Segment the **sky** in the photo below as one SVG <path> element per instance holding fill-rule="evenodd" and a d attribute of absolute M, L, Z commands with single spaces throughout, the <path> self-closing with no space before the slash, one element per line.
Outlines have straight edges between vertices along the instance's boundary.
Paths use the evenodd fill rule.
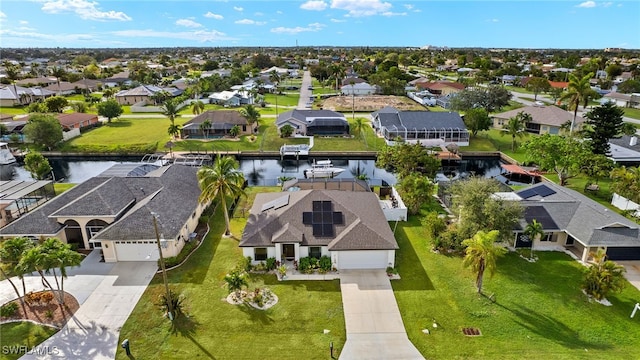
<path fill-rule="evenodd" d="M 640 49 L 640 0 L 606 1 L 573 1 L 565 0 L 543 1 L 511 0 L 477 1 L 437 0 L 406 1 L 384 0 L 255 0 L 251 1 L 213 0 L 1 0 L 0 5 L 0 48 L 23 47 L 99 48 L 160 47 L 220 47 L 239 46 L 262 47 L 323 46 L 420 47 L 428 45 L 454 47 L 599 49 L 609 47 Z"/>

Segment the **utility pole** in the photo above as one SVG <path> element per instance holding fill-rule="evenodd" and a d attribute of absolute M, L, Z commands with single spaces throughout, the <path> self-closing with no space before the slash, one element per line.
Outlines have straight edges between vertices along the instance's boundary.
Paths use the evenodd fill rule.
<path fill-rule="evenodd" d="M 157 214 L 152 213 L 154 227 L 156 238 L 157 245 L 158 249 L 161 268 L 166 293 L 166 297 L 168 309 L 168 316 L 171 321 L 173 321 L 173 305 L 167 278 L 164 260 L 162 252 L 160 240 L 157 223 Z"/>

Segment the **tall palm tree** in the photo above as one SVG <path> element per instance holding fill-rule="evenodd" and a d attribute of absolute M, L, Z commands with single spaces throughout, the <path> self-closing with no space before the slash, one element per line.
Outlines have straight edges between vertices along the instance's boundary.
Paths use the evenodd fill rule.
<path fill-rule="evenodd" d="M 471 268 L 472 272 L 476 274 L 476 285 L 478 293 L 482 293 L 483 277 L 487 270 L 491 276 L 495 271 L 497 258 L 503 255 L 507 252 L 506 248 L 500 246 L 495 243 L 499 235 L 499 230 L 493 230 L 489 232 L 479 231 L 470 239 L 465 240 L 461 243 L 466 246 L 465 255 L 463 262 L 463 266 Z"/>
<path fill-rule="evenodd" d="M 561 97 L 561 100 L 569 100 L 569 107 L 574 110 L 574 115 L 571 122 L 570 131 L 570 135 L 572 135 L 577 115 L 578 108 L 580 104 L 584 104 L 582 108 L 586 107 L 590 98 L 594 97 L 595 92 L 591 89 L 590 80 L 594 75 L 592 72 L 580 78 L 573 74 L 569 75 L 568 93 Z"/>
<path fill-rule="evenodd" d="M 16 81 L 18 78 L 20 74 L 20 70 L 19 65 L 15 65 L 8 61 L 6 61 L 2 64 L 5 68 L 5 72 L 7 77 L 10 81 L 13 86 L 14 92 L 15 92 L 16 100 L 19 101 L 20 105 L 22 105 L 22 100 L 19 95 L 17 90 Z"/>
<path fill-rule="evenodd" d="M 211 122 L 209 119 L 205 119 L 199 126 L 200 130 L 202 131 L 205 136 L 205 139 L 208 139 L 208 135 L 210 126 L 211 126 Z"/>
<path fill-rule="evenodd" d="M 196 101 L 194 101 L 191 106 L 192 110 L 192 113 L 195 115 L 201 114 L 204 111 L 205 105 L 202 101 L 198 100 Z"/>
<path fill-rule="evenodd" d="M 199 198 L 200 202 L 204 203 L 208 203 L 218 198 L 221 204 L 224 215 L 226 228 L 225 235 L 230 237 L 230 225 L 229 216 L 227 208 L 227 197 L 235 198 L 241 195 L 245 195 L 243 188 L 245 180 L 243 173 L 238 170 L 238 162 L 233 158 L 228 156 L 224 158 L 218 155 L 213 166 L 205 166 L 198 170 L 197 175 L 199 186 L 202 192 Z"/>
<path fill-rule="evenodd" d="M 532 121 L 531 115 L 523 112 L 519 112 L 516 116 L 509 119 L 507 124 L 503 128 L 504 131 L 500 135 L 509 134 L 512 138 L 512 151 L 515 151 L 516 143 L 516 138 L 521 138 L 525 136 L 526 123 Z"/>
<path fill-rule="evenodd" d="M 29 248 L 33 247 L 33 242 L 27 238 L 21 237 L 15 237 L 17 238 L 8 239 L 0 243 L 0 272 L 4 278 L 8 280 L 8 281 L 13 288 L 17 296 L 20 300 L 26 316 L 26 310 L 24 300 L 22 296 L 26 294 L 26 285 L 24 279 L 25 269 L 22 269 L 18 266 L 23 255 Z M 11 280 L 11 276 L 17 276 L 22 282 L 23 293 L 21 295 L 15 283 Z"/>
<path fill-rule="evenodd" d="M 257 108 L 255 106 L 251 105 L 246 105 L 245 107 L 240 109 L 239 112 L 246 120 L 252 127 L 254 123 L 255 125 L 254 133 L 259 127 L 259 122 L 261 115 Z"/>
<path fill-rule="evenodd" d="M 355 136 L 360 137 L 363 129 L 364 127 L 364 122 L 363 118 L 359 117 L 360 118 L 355 119 L 351 126 L 351 129 Z"/>
<path fill-rule="evenodd" d="M 60 295 L 61 304 L 64 304 L 64 279 L 67 278 L 67 267 L 72 267 L 80 265 L 82 261 L 82 256 L 77 252 L 72 250 L 68 244 L 63 244 L 57 239 L 53 239 L 56 241 L 61 243 L 61 246 L 57 248 L 55 252 L 52 254 L 53 262 L 59 268 L 61 277 L 61 284 L 59 289 Z"/>
<path fill-rule="evenodd" d="M 164 102 L 164 103 L 161 108 L 162 112 L 162 114 L 168 117 L 170 121 L 171 125 L 175 123 L 175 118 L 179 116 L 179 112 L 178 105 L 174 100 L 170 99 L 169 99 Z"/>
<path fill-rule="evenodd" d="M 183 128 L 179 125 L 174 123 L 172 124 L 170 124 L 167 131 L 170 136 L 172 136 L 173 140 L 175 140 L 180 132 L 181 128 Z"/>
<path fill-rule="evenodd" d="M 274 70 L 270 72 L 269 77 L 270 81 L 275 84 L 275 95 L 276 112 L 275 114 L 277 118 L 278 112 L 278 94 L 279 90 L 278 89 L 278 85 L 281 79 L 280 75 L 278 74 L 276 70 Z"/>
<path fill-rule="evenodd" d="M 51 70 L 51 75 L 55 77 L 57 82 L 58 88 L 58 95 L 60 95 L 60 81 L 62 77 L 66 75 L 66 72 L 64 68 L 60 67 L 53 67 Z"/>
<path fill-rule="evenodd" d="M 542 224 L 535 219 L 533 221 L 527 224 L 524 230 L 524 234 L 527 235 L 531 242 L 530 257 L 533 258 L 533 253 L 535 240 L 540 237 L 544 236 L 544 230 Z"/>

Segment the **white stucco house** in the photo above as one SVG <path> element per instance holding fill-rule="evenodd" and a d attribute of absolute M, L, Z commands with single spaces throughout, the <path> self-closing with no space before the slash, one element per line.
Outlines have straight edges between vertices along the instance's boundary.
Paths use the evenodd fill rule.
<path fill-rule="evenodd" d="M 335 190 L 299 190 L 276 193 L 261 193 L 256 195 L 240 244 L 244 257 L 250 257 L 254 265 L 271 257 L 284 263 L 288 261 L 298 261 L 304 257 L 316 257 L 329 256 L 335 269 L 382 269 L 395 266 L 395 252 L 398 247 L 397 243 L 378 201 L 377 196 L 371 192 Z"/>

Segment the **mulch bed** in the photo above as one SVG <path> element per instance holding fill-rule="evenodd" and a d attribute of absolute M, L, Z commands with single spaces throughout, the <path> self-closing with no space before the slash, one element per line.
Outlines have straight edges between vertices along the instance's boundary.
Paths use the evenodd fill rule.
<path fill-rule="evenodd" d="M 0 317 L 0 322 L 20 320 L 29 320 L 43 324 L 54 326 L 58 328 L 63 327 L 66 323 L 75 313 L 79 308 L 79 302 L 70 294 L 65 291 L 64 298 L 65 305 L 63 306 L 58 304 L 56 300 L 54 300 L 50 303 L 45 305 L 37 305 L 35 304 L 30 306 L 25 303 L 26 313 L 26 317 L 20 301 L 21 300 L 16 299 L 9 302 L 14 302 L 18 305 L 18 309 L 14 315 L 10 317 Z"/>

